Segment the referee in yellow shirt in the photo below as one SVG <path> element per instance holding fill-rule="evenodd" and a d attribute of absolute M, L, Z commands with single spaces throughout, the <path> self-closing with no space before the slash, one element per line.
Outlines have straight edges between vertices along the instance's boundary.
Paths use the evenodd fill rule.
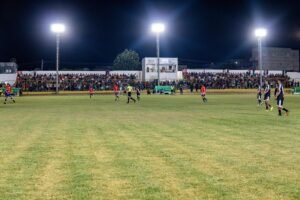
<path fill-rule="evenodd" d="M 133 87 L 128 84 L 127 89 L 128 100 L 127 103 L 128 104 L 130 100 L 133 100 L 135 104 L 136 102 L 136 101 L 133 97 L 132 99 L 132 95 Z"/>

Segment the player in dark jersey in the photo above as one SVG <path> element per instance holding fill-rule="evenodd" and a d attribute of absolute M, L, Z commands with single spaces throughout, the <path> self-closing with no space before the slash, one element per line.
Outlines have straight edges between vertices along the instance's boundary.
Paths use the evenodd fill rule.
<path fill-rule="evenodd" d="M 13 96 L 12 92 L 12 88 L 10 84 L 8 83 L 6 83 L 5 88 L 5 99 L 4 104 L 8 103 L 7 102 L 7 100 L 10 96 L 10 98 L 13 102 L 14 104 L 15 102 L 15 101 L 13 97 L 11 96 Z"/>
<path fill-rule="evenodd" d="M 183 87 L 181 83 L 179 87 L 180 93 L 182 96 L 183 94 Z"/>
<path fill-rule="evenodd" d="M 276 95 L 278 91 L 278 84 L 276 82 L 274 93 L 275 101 L 277 99 L 276 96 Z"/>
<path fill-rule="evenodd" d="M 271 91 L 270 85 L 269 85 L 268 81 L 265 81 L 264 96 L 265 106 L 266 104 L 266 108 L 267 112 L 269 110 L 271 110 L 272 112 L 273 108 L 270 103 Z"/>
<path fill-rule="evenodd" d="M 278 80 L 278 89 L 276 95 L 278 110 L 278 115 L 280 116 L 282 115 L 282 111 L 283 109 L 288 117 L 289 111 L 289 110 L 283 107 L 284 95 L 284 89 L 280 80 Z"/>
<path fill-rule="evenodd" d="M 257 95 L 258 106 L 260 106 L 262 103 L 262 90 L 261 86 L 258 86 Z"/>
<path fill-rule="evenodd" d="M 140 97 L 141 93 L 139 87 L 137 87 L 136 90 L 137 100 L 140 101 Z"/>
<path fill-rule="evenodd" d="M 0 81 L 0 97 L 2 95 L 2 91 L 3 87 L 2 83 Z"/>

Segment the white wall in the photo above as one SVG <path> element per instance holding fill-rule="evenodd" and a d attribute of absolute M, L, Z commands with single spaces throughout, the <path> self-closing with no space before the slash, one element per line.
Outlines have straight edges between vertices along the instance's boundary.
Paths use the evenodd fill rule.
<path fill-rule="evenodd" d="M 300 73 L 298 72 L 287 72 L 287 75 L 293 80 L 297 82 L 300 81 Z"/>
<path fill-rule="evenodd" d="M 271 74 L 275 75 L 278 74 L 282 75 L 283 71 L 277 70 L 278 71 L 273 70 L 269 70 L 268 72 L 269 76 Z"/>
<path fill-rule="evenodd" d="M 101 75 L 106 74 L 106 71 L 59 71 L 59 74 L 99 74 Z M 137 79 L 140 79 L 141 77 L 141 71 L 131 71 L 127 70 L 129 71 L 110 71 L 110 74 L 117 74 L 136 75 Z M 33 75 L 34 73 L 39 74 L 56 74 L 56 71 L 20 71 L 20 73 L 25 74 L 31 74 Z"/>
<path fill-rule="evenodd" d="M 276 75 L 277 74 L 282 75 L 283 71 L 277 70 L 269 70 L 268 72 L 269 76 L 271 74 Z M 260 70 L 255 70 L 255 74 L 260 74 Z"/>
<path fill-rule="evenodd" d="M 182 71 L 178 71 L 177 73 L 177 77 L 179 81 L 180 80 L 183 79 L 183 75 Z"/>
<path fill-rule="evenodd" d="M 248 70 L 229 70 L 229 73 L 237 74 L 244 73 L 246 73 L 250 71 Z"/>
<path fill-rule="evenodd" d="M 12 85 L 15 84 L 16 80 L 17 74 L 0 74 L 0 82 L 7 82 Z"/>
<path fill-rule="evenodd" d="M 103 71 L 59 71 L 59 74 L 104 74 L 107 72 Z M 56 74 L 56 71 L 20 71 L 20 73 L 25 74 L 35 74 L 33 73 L 40 74 Z"/>
<path fill-rule="evenodd" d="M 190 73 L 222 73 L 228 70 L 218 69 L 187 69 L 187 72 Z"/>

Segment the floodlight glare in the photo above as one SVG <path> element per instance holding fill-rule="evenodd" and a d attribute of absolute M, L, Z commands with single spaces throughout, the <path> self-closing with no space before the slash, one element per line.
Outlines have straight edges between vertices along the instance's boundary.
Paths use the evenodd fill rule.
<path fill-rule="evenodd" d="M 58 94 L 59 87 L 58 82 L 59 84 L 58 78 L 59 80 L 59 65 L 60 49 L 60 37 L 61 33 L 65 32 L 65 26 L 64 24 L 56 23 L 55 24 L 51 24 L 50 28 L 52 32 L 56 33 L 56 94 Z"/>
<path fill-rule="evenodd" d="M 263 28 L 260 28 L 255 30 L 255 35 L 257 38 L 261 38 L 266 36 L 267 34 L 267 30 Z"/>
<path fill-rule="evenodd" d="M 258 64 L 260 71 L 260 87 L 262 87 L 262 76 L 263 66 L 262 62 L 263 64 L 262 51 L 262 39 L 267 36 L 267 30 L 263 28 L 260 28 L 256 29 L 254 33 L 257 39 L 258 43 Z"/>
<path fill-rule="evenodd" d="M 51 31 L 55 33 L 61 33 L 65 32 L 65 26 L 62 24 L 52 24 L 51 27 Z"/>
<path fill-rule="evenodd" d="M 165 27 L 164 24 L 160 23 L 156 23 L 152 24 L 151 28 L 152 32 L 158 33 L 163 32 L 165 31 Z"/>

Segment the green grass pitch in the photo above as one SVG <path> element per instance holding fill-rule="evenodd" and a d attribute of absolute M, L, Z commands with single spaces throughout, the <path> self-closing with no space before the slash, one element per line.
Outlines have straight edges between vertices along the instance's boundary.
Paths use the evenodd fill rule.
<path fill-rule="evenodd" d="M 113 96 L 95 96 L 91 99 L 87 96 L 20 97 L 16 99 L 17 103 L 0 104 L 0 199 L 102 199 L 106 200 L 125 199 L 161 199 L 165 200 L 215 199 L 226 200 L 243 199 L 247 200 L 292 199 L 300 199 L 300 96 L 287 95 L 285 104 L 291 111 L 289 116 L 278 117 L 276 108 L 271 112 L 266 112 L 263 107 L 256 107 L 256 95 L 208 95 L 208 104 L 203 104 L 199 95 L 167 96 L 143 95 L 141 102 L 126 104 L 126 97 L 122 96 L 120 102 L 115 102 Z M 274 98 L 271 103 L 275 105 Z"/>

